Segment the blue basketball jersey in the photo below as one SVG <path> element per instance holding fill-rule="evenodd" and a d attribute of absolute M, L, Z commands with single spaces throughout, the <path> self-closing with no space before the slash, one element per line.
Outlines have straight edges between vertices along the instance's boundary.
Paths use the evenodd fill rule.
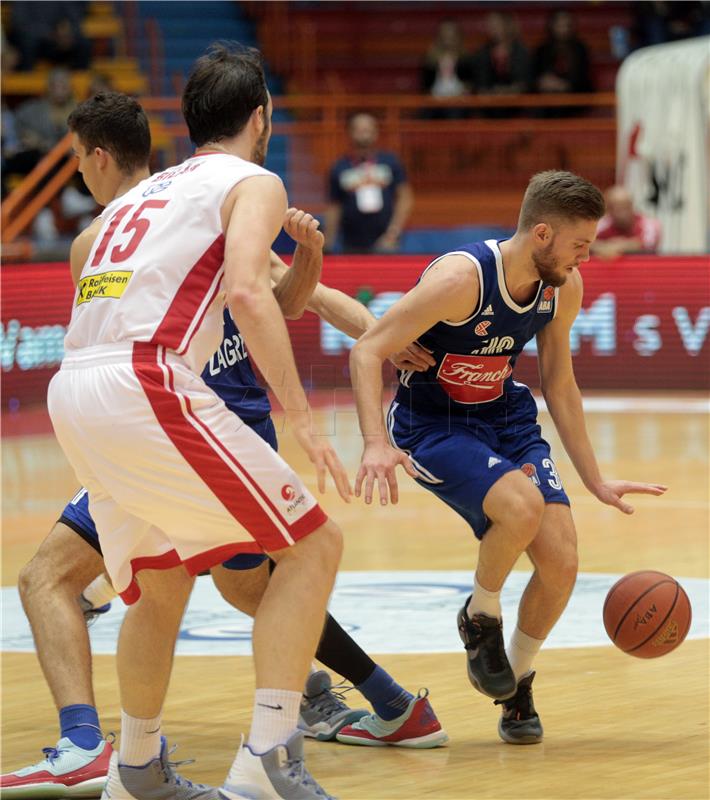
<path fill-rule="evenodd" d="M 501 254 L 496 239 L 469 244 L 436 259 L 427 269 L 447 255 L 463 255 L 472 261 L 478 272 L 480 284 L 479 301 L 471 316 L 460 322 L 439 322 L 418 338 L 419 343 L 431 351 L 437 363 L 425 372 L 400 371 L 396 403 L 417 411 L 462 415 L 485 416 L 495 415 L 520 392 L 529 393 L 528 388 L 513 381 L 512 374 L 517 358 L 527 342 L 556 315 L 559 291 L 541 280 L 534 295 L 525 306 L 521 306 L 512 299 L 506 286 Z"/>
<path fill-rule="evenodd" d="M 211 357 L 202 374 L 203 379 L 224 401 L 228 408 L 246 422 L 260 420 L 270 415 L 271 407 L 266 390 L 258 383 L 249 360 L 243 339 L 228 309 L 224 310 L 224 339 L 217 351 Z"/>

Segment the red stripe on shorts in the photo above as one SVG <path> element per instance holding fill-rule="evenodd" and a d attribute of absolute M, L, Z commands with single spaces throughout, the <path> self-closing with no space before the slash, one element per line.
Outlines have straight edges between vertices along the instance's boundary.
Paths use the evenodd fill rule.
<path fill-rule="evenodd" d="M 224 237 L 221 233 L 193 266 L 184 279 L 151 340 L 155 344 L 160 344 L 172 350 L 178 350 L 218 272 L 222 266 L 224 258 Z M 201 316 L 203 316 L 209 304 L 206 304 Z"/>
<path fill-rule="evenodd" d="M 184 406 L 188 416 L 204 431 L 206 438 L 212 442 L 214 449 L 219 450 L 227 460 L 232 462 L 243 475 L 245 480 L 261 498 L 281 524 L 288 529 L 289 534 L 294 540 L 301 538 L 314 530 L 312 523 L 315 517 L 314 512 L 318 506 L 308 512 L 296 522 L 289 522 L 272 502 L 270 497 L 263 491 L 261 487 L 251 476 L 232 452 L 228 450 L 203 421 L 193 412 L 190 398 L 183 395 Z M 167 355 L 164 349 L 160 361 L 164 366 L 168 374 L 168 382 L 170 391 L 175 393 L 174 378 L 174 373 L 167 361 Z M 327 520 L 327 516 L 323 513 L 321 524 Z"/>
<path fill-rule="evenodd" d="M 126 605 L 130 605 L 136 602 L 139 598 L 141 593 L 139 586 L 135 580 L 135 576 L 141 569 L 170 569 L 179 566 L 182 562 L 177 552 L 174 549 L 160 555 L 138 557 L 130 561 L 132 574 L 130 583 L 126 589 L 119 594 Z"/>
<path fill-rule="evenodd" d="M 237 521 L 246 528 L 263 550 L 278 550 L 289 544 L 283 533 L 245 484 L 245 479 L 264 500 L 293 540 L 302 538 L 327 521 L 327 517 L 318 505 L 294 523 L 287 523 L 260 488 L 232 454 L 218 442 L 207 426 L 192 413 L 189 407 L 189 399 L 183 396 L 187 413 L 201 429 L 196 429 L 186 418 L 177 393 L 165 387 L 164 374 L 157 360 L 157 346 L 145 343 L 135 343 L 133 353 L 134 370 L 162 428 L 183 457 Z M 216 446 L 244 476 L 244 480 L 216 451 Z M 172 388 L 172 369 L 166 366 Z M 219 558 L 215 558 L 213 564 L 219 563 Z"/>

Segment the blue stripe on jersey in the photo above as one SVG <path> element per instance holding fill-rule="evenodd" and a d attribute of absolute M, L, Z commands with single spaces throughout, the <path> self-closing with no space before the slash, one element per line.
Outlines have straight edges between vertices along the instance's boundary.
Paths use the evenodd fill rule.
<path fill-rule="evenodd" d="M 419 343 L 430 350 L 437 363 L 425 372 L 401 372 L 396 400 L 401 406 L 424 412 L 443 412 L 461 415 L 496 415 L 506 400 L 506 396 L 529 390 L 512 379 L 512 372 L 518 356 L 527 342 L 555 316 L 558 299 L 557 289 L 541 281 L 535 294 L 524 308 L 511 298 L 505 283 L 501 254 L 496 239 L 466 245 L 452 252 L 468 257 L 477 267 L 481 284 L 479 303 L 469 318 L 459 323 L 439 322 L 418 338 Z"/>
<path fill-rule="evenodd" d="M 228 310 L 224 310 L 224 339 L 217 351 L 213 354 L 202 374 L 203 379 L 224 401 L 228 408 L 246 422 L 263 419 L 271 414 L 271 407 L 266 390 L 258 383 L 254 373 L 241 335 Z"/>

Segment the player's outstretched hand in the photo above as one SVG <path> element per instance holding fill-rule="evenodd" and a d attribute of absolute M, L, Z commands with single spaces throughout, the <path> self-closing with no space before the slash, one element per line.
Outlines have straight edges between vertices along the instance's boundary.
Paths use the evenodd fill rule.
<path fill-rule="evenodd" d="M 619 480 L 604 481 L 595 491 L 595 495 L 601 502 L 615 507 L 626 514 L 634 514 L 634 507 L 626 503 L 621 498 L 627 494 L 648 494 L 656 496 L 662 495 L 666 492 L 668 487 L 664 485 L 635 482 Z"/>
<path fill-rule="evenodd" d="M 397 369 L 423 372 L 436 364 L 436 360 L 427 349 L 415 342 L 413 342 L 403 350 L 390 356 L 389 360 Z"/>
<path fill-rule="evenodd" d="M 369 505 L 372 501 L 375 483 L 377 483 L 381 505 L 387 505 L 389 496 L 393 505 L 398 502 L 398 488 L 396 474 L 396 468 L 399 463 L 411 477 L 418 477 L 407 454 L 395 449 L 385 442 L 366 444 L 355 483 L 355 497 L 360 497 L 364 487 L 364 495 L 365 503 Z"/>
<path fill-rule="evenodd" d="M 302 210 L 293 207 L 288 209 L 284 220 L 283 227 L 286 233 L 300 245 L 311 250 L 322 249 L 324 245 L 324 237 L 321 231 L 319 230 L 320 222 L 310 214 Z"/>
<path fill-rule="evenodd" d="M 317 436 L 312 433 L 308 424 L 294 425 L 294 433 L 298 442 L 307 454 L 311 462 L 315 465 L 319 492 L 324 493 L 326 488 L 326 473 L 330 472 L 338 492 L 344 501 L 349 503 L 352 496 L 352 489 L 345 469 L 336 453 L 324 436 Z"/>

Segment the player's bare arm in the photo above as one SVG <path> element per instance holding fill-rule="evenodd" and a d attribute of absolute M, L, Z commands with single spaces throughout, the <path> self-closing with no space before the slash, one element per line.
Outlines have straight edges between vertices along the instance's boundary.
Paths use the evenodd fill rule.
<path fill-rule="evenodd" d="M 319 228 L 321 223 L 310 214 L 297 208 L 289 208 L 283 223 L 284 230 L 297 244 L 291 268 L 287 267 L 281 259 L 272 252 L 272 279 L 274 283 L 274 293 L 286 319 L 300 319 L 320 278 L 322 265 L 324 238 Z"/>
<path fill-rule="evenodd" d="M 271 255 L 271 277 L 275 295 L 286 319 L 299 319 L 305 310 L 311 311 L 339 330 L 356 339 L 374 324 L 375 318 L 365 306 L 342 292 L 318 282 L 321 274 L 324 238 L 319 228 L 320 222 L 307 212 L 292 207 L 287 212 L 283 227 L 287 234 L 298 243 L 290 269 L 272 250 Z M 415 343 L 410 343 L 404 350 L 389 357 L 397 369 L 424 371 L 435 362 L 426 351 Z"/>
<path fill-rule="evenodd" d="M 478 301 L 480 288 L 477 272 L 472 262 L 465 257 L 452 255 L 441 259 L 425 274 L 420 282 L 384 314 L 382 318 L 361 337 L 352 350 L 350 360 L 352 382 L 356 397 L 360 426 L 364 441 L 364 449 L 360 468 L 356 477 L 355 492 L 359 497 L 364 484 L 365 503 L 371 504 L 374 484 L 377 482 L 381 505 L 386 505 L 390 496 L 393 503 L 399 501 L 395 470 L 398 463 L 411 475 L 415 474 L 406 454 L 392 448 L 387 439 L 382 411 L 382 363 L 391 353 L 400 351 L 439 321 L 460 321 L 468 317 Z"/>
<path fill-rule="evenodd" d="M 76 286 L 80 278 L 81 273 L 101 227 L 101 220 L 97 217 L 91 224 L 75 237 L 72 243 L 70 251 L 70 270 L 73 283 Z"/>
<path fill-rule="evenodd" d="M 322 319 L 354 339 L 358 339 L 376 323 L 376 318 L 363 304 L 341 291 L 320 283 L 316 287 L 307 305 L 307 310 L 316 314 Z M 388 355 L 389 359 L 396 368 L 402 370 L 425 371 L 436 362 L 430 353 L 415 342 L 411 342 L 406 347 L 395 353 Z"/>
<path fill-rule="evenodd" d="M 280 180 L 266 176 L 246 178 L 231 191 L 222 212 L 227 218 L 225 228 L 225 286 L 229 308 L 245 340 L 249 352 L 282 406 L 298 441 L 316 467 L 319 490 L 324 492 L 326 469 L 330 472 L 342 497 L 348 501 L 351 491 L 346 473 L 336 454 L 323 437 L 315 437 L 311 431 L 310 409 L 297 372 L 285 322 L 271 288 L 271 245 L 281 227 L 286 209 L 286 193 Z"/>
<path fill-rule="evenodd" d="M 633 507 L 621 499 L 627 493 L 662 495 L 667 487 L 656 484 L 640 483 L 620 480 L 608 481 L 602 477 L 586 430 L 581 395 L 574 376 L 569 340 L 570 329 L 581 307 L 583 288 L 582 278 L 578 270 L 574 271 L 560 290 L 558 310 L 555 319 L 537 334 L 539 366 L 542 392 L 562 442 L 586 488 L 602 502 L 614 506 L 626 514 L 633 514 Z"/>

